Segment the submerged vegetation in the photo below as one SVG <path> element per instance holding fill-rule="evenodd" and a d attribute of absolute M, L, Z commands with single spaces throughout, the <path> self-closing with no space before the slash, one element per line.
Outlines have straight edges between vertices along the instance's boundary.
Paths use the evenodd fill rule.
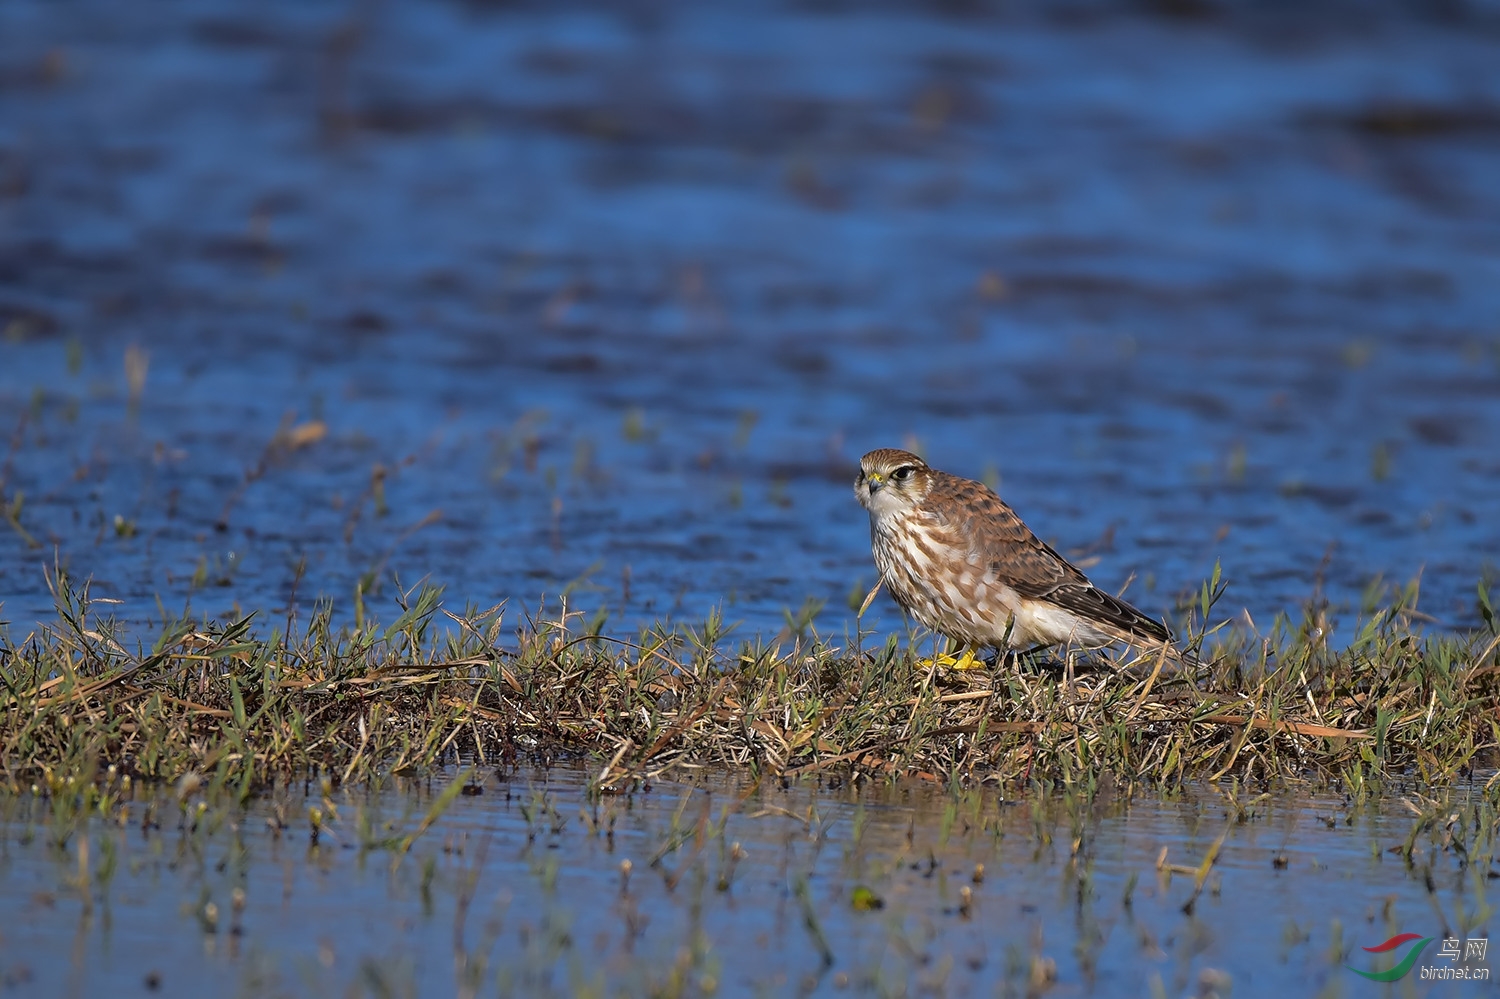
<path fill-rule="evenodd" d="M 493 766 L 564 753 L 597 758 L 596 790 L 609 790 L 675 769 L 715 766 L 786 778 L 812 773 L 842 778 L 916 776 L 957 786 L 970 783 L 1092 785 L 1101 779 L 1153 786 L 1191 779 L 1339 781 L 1357 793 L 1371 780 L 1404 775 L 1435 784 L 1473 775 L 1500 746 L 1500 631 L 1482 585 L 1478 596 L 1489 630 L 1463 635 L 1422 632 L 1415 589 L 1371 594 L 1347 648 L 1329 648 L 1325 610 L 1312 602 L 1300 622 L 1283 618 L 1262 634 L 1248 620 L 1203 631 L 1224 588 L 1216 577 L 1202 587 L 1183 629 L 1203 661 L 1176 675 L 1148 659 L 1124 663 L 1036 654 L 985 670 L 949 672 L 921 664 L 922 641 L 857 634 L 840 643 L 785 633 L 780 643 L 730 642 L 718 616 L 696 627 L 655 626 L 628 640 L 600 635 L 565 605 L 554 614 L 444 608 L 441 589 L 423 585 L 400 597 L 400 615 L 387 627 L 366 619 L 338 629 L 326 604 L 305 621 L 177 621 L 145 648 L 94 609 L 87 590 L 59 572 L 53 578 L 58 616 L 18 642 L 0 641 L 0 759 L 8 789 L 102 780 L 105 773 L 155 781 L 208 779 L 248 797 L 270 782 L 315 776 L 339 783 L 428 768 L 460 757 Z"/>

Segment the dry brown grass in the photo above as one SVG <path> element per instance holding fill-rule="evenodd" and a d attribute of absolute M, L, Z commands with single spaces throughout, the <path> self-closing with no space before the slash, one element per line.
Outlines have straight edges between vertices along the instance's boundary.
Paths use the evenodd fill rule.
<path fill-rule="evenodd" d="M 464 758 L 492 766 L 539 754 L 584 753 L 597 758 L 601 791 L 676 768 L 727 767 L 789 777 L 817 772 L 841 777 L 915 775 L 956 785 L 978 781 L 1092 786 L 1101 776 L 1149 786 L 1196 778 L 1339 780 L 1358 790 L 1373 778 L 1398 774 L 1443 783 L 1487 763 L 1500 740 L 1500 671 L 1495 634 L 1424 634 L 1414 626 L 1407 592 L 1366 617 L 1350 647 L 1335 651 L 1308 637 L 1325 633 L 1313 613 L 1300 626 L 1283 619 L 1266 636 L 1225 627 L 1203 649 L 1204 664 L 1172 677 L 1147 660 L 1122 673 L 1117 663 L 1029 658 L 988 670 L 954 673 L 923 667 L 892 638 L 872 651 L 809 640 L 728 646 L 717 618 L 695 628 L 653 628 L 629 641 L 576 632 L 574 614 L 509 627 L 503 609 L 449 613 L 435 587 L 411 592 L 392 626 L 336 630 L 327 609 L 281 632 L 247 619 L 222 625 L 182 622 L 167 629 L 150 648 L 129 649 L 119 629 L 93 612 L 86 592 L 57 577 L 58 618 L 15 645 L 0 644 L 0 741 L 4 781 L 16 791 L 35 783 L 87 781 L 104 770 L 167 782 L 193 773 L 248 796 L 272 780 L 315 775 L 348 782 Z M 1218 587 L 1206 584 L 1196 618 L 1207 619 Z"/>

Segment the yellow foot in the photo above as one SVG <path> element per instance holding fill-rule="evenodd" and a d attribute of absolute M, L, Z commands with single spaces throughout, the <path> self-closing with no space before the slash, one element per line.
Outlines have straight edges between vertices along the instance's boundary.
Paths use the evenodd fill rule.
<path fill-rule="evenodd" d="M 961 671 L 981 669 L 985 668 L 986 664 L 983 660 L 975 657 L 972 651 L 966 649 L 960 654 L 945 653 L 934 658 L 918 660 L 918 665 L 925 668 L 937 667 Z"/>

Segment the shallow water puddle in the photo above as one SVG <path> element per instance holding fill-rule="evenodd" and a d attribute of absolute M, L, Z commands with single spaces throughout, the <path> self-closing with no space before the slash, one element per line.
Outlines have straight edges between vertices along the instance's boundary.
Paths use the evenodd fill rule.
<path fill-rule="evenodd" d="M 878 787 L 761 784 L 714 776 L 589 798 L 585 771 L 563 766 L 503 775 L 484 771 L 403 854 L 400 847 L 451 781 L 397 781 L 375 793 L 277 794 L 248 808 L 198 807 L 199 798 L 124 801 L 120 824 L 83 823 L 60 846 L 46 800 L 11 800 L 5 807 L 0 856 L 0 970 L 11 994 L 563 995 L 588 994 L 1105 994 L 1367 994 L 1371 986 L 1343 965 L 1374 971 L 1396 964 L 1361 951 L 1406 931 L 1432 938 L 1410 980 L 1418 994 L 1463 994 L 1479 985 L 1422 981 L 1420 970 L 1463 965 L 1441 957 L 1441 938 L 1485 937 L 1487 857 L 1467 869 L 1420 834 L 1409 866 L 1389 849 L 1406 841 L 1414 819 L 1401 800 L 1354 808 L 1337 795 L 1242 795 L 1243 813 L 1225 795 L 1200 787 L 1168 799 L 1100 794 L 1091 805 L 1057 797 L 1003 802 L 990 793 L 947 794 L 917 783 Z M 1222 836 L 1215 862 L 1200 881 L 1194 872 Z M 309 808 L 321 811 L 320 836 L 312 843 Z"/>

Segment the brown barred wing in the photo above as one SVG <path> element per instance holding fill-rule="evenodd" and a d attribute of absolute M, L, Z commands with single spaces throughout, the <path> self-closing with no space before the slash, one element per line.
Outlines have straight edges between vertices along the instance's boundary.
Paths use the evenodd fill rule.
<path fill-rule="evenodd" d="M 1169 630 L 1131 605 L 1095 587 L 1084 574 L 1033 533 L 1007 504 L 981 483 L 934 471 L 935 484 L 927 504 L 959 538 L 953 540 L 975 551 L 1000 580 L 1025 598 L 1049 601 L 1109 630 L 1118 630 L 1122 639 L 1148 643 L 1173 641 Z"/>
<path fill-rule="evenodd" d="M 984 565 L 992 569 L 1000 580 L 1023 596 L 1030 598 L 1046 598 L 1059 587 L 1069 585 L 1090 586 L 1087 577 L 1032 532 L 1012 509 L 983 483 L 933 471 L 936 480 L 926 507 L 941 517 L 949 529 L 962 537 L 955 542 L 978 554 Z"/>

